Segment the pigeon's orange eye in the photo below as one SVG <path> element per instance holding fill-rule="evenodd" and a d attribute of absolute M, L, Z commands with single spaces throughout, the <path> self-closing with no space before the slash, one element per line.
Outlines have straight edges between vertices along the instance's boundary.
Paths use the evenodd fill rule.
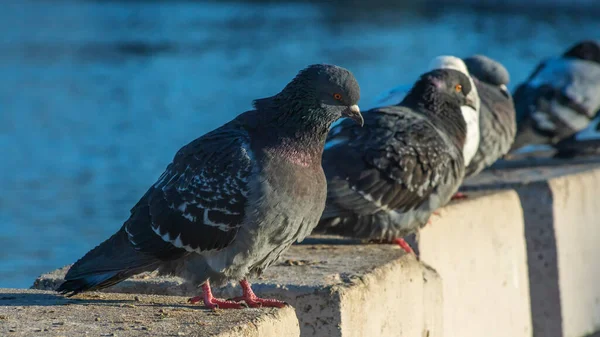
<path fill-rule="evenodd" d="M 455 86 L 455 91 L 457 92 L 461 92 L 462 90 L 462 85 L 458 84 L 456 85 Z"/>
<path fill-rule="evenodd" d="M 338 93 L 336 93 L 333 95 L 334 99 L 339 100 L 340 100 L 342 99 L 342 95 Z"/>

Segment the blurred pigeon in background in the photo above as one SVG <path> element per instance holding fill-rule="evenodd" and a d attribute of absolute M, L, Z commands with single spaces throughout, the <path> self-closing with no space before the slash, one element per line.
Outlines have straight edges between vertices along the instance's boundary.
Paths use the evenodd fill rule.
<path fill-rule="evenodd" d="M 362 126 L 363 122 L 358 106 L 359 87 L 353 75 L 346 69 L 329 65 L 314 65 L 302 70 L 278 95 L 254 101 L 255 110 L 246 112 L 222 126 L 193 141 L 178 151 L 173 161 L 159 179 L 132 209 L 130 217 L 116 234 L 89 252 L 71 267 L 58 291 L 71 294 L 108 287 L 138 273 L 159 269 L 160 273 L 178 275 L 195 285 L 202 284 L 203 296 L 190 299 L 193 303 L 203 300 L 208 308 L 241 308 L 241 302 L 213 298 L 209 281 L 219 284 L 239 280 L 243 290 L 242 300 L 249 306 L 284 306 L 282 301 L 257 298 L 246 280 L 246 276 L 259 274 L 272 263 L 294 242 L 307 236 L 317 224 L 325 205 L 326 195 L 326 182 L 321 163 L 323 149 L 330 125 L 342 116 L 349 117 Z"/>
<path fill-rule="evenodd" d="M 515 109 L 512 97 L 506 86 L 509 82 L 509 73 L 503 65 L 494 60 L 482 55 L 475 55 L 464 59 L 466 65 L 474 81 L 481 103 L 479 122 L 480 138 L 478 149 L 466 169 L 465 176 L 469 177 L 477 174 L 503 156 L 509 151 L 514 140 L 516 131 Z"/>
<path fill-rule="evenodd" d="M 345 121 L 334 127 L 328 137 L 323 158 L 323 164 L 328 184 L 327 202 L 325 210 L 315 232 L 355 237 L 380 242 L 396 242 L 409 252 L 410 248 L 402 238 L 425 225 L 434 211 L 448 202 L 462 182 L 465 168 L 463 151 L 467 135 L 467 127 L 460 106 L 469 106 L 475 110 L 475 104 L 469 100 L 471 89 L 471 79 L 461 72 L 451 69 L 437 69 L 422 75 L 399 105 L 372 109 L 365 113 L 365 127 L 359 128 Z"/>
<path fill-rule="evenodd" d="M 600 107 L 600 43 L 596 41 L 581 41 L 565 52 L 562 56 L 549 59 L 541 63 L 525 82 L 518 86 L 514 94 L 514 99 L 517 116 L 517 134 L 511 151 L 523 152 L 528 150 L 526 145 L 537 144 L 555 144 L 586 128 L 595 116 Z"/>

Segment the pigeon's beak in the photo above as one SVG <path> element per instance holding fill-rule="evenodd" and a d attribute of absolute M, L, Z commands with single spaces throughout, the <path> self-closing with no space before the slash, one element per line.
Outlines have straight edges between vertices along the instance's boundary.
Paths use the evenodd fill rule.
<path fill-rule="evenodd" d="M 362 127 L 364 125 L 364 121 L 363 116 L 362 116 L 358 105 L 354 105 L 350 106 L 343 110 L 342 115 L 347 117 L 353 120 Z"/>
<path fill-rule="evenodd" d="M 474 110 L 477 111 L 476 104 L 474 100 L 468 97 L 466 99 L 466 106 L 470 107 Z"/>

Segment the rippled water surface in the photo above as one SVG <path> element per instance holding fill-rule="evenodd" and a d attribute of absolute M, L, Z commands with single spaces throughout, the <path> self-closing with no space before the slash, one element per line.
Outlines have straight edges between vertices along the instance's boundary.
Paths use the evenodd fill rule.
<path fill-rule="evenodd" d="M 512 87 L 527 76 L 539 59 L 558 53 L 578 39 L 600 36 L 600 23 L 590 18 L 555 15 L 533 17 L 520 13 L 471 12 L 466 9 L 414 8 L 325 5 L 297 2 L 292 4 L 161 2 L 123 2 L 13 1 L 3 5 L 0 18 L 0 287 L 28 287 L 38 274 L 71 263 L 119 228 L 132 205 L 156 179 L 181 146 L 249 108 L 252 99 L 271 95 L 283 87 L 300 69 L 311 63 L 335 63 L 353 70 L 361 86 L 364 109 L 380 91 L 415 78 L 435 55 L 446 54 L 465 56 L 481 52 L 502 61 L 512 73 Z"/>

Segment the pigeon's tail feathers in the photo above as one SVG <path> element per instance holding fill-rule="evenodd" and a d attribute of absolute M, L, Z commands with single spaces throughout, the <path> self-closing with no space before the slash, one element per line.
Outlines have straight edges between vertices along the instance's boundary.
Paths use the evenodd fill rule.
<path fill-rule="evenodd" d="M 159 260 L 150 255 L 136 251 L 129 241 L 125 231 L 123 228 L 107 240 L 89 252 L 72 266 L 65 277 L 65 282 L 60 285 L 57 291 L 63 294 L 68 294 L 71 296 L 81 292 L 103 289 L 118 283 L 136 274 L 156 269 L 159 265 Z"/>
<path fill-rule="evenodd" d="M 115 272 L 109 272 L 101 274 L 94 274 L 76 279 L 68 280 L 62 283 L 57 290 L 59 292 L 64 295 L 71 296 L 75 295 L 81 292 L 104 288 L 116 283 L 114 279 L 117 273 Z"/>
<path fill-rule="evenodd" d="M 134 275 L 142 272 L 151 270 L 156 268 L 139 267 L 139 268 L 129 269 L 125 271 L 116 271 L 92 274 L 74 279 L 69 279 L 62 283 L 56 291 L 64 295 L 70 297 L 82 292 L 98 290 L 106 288 L 116 284 Z"/>

